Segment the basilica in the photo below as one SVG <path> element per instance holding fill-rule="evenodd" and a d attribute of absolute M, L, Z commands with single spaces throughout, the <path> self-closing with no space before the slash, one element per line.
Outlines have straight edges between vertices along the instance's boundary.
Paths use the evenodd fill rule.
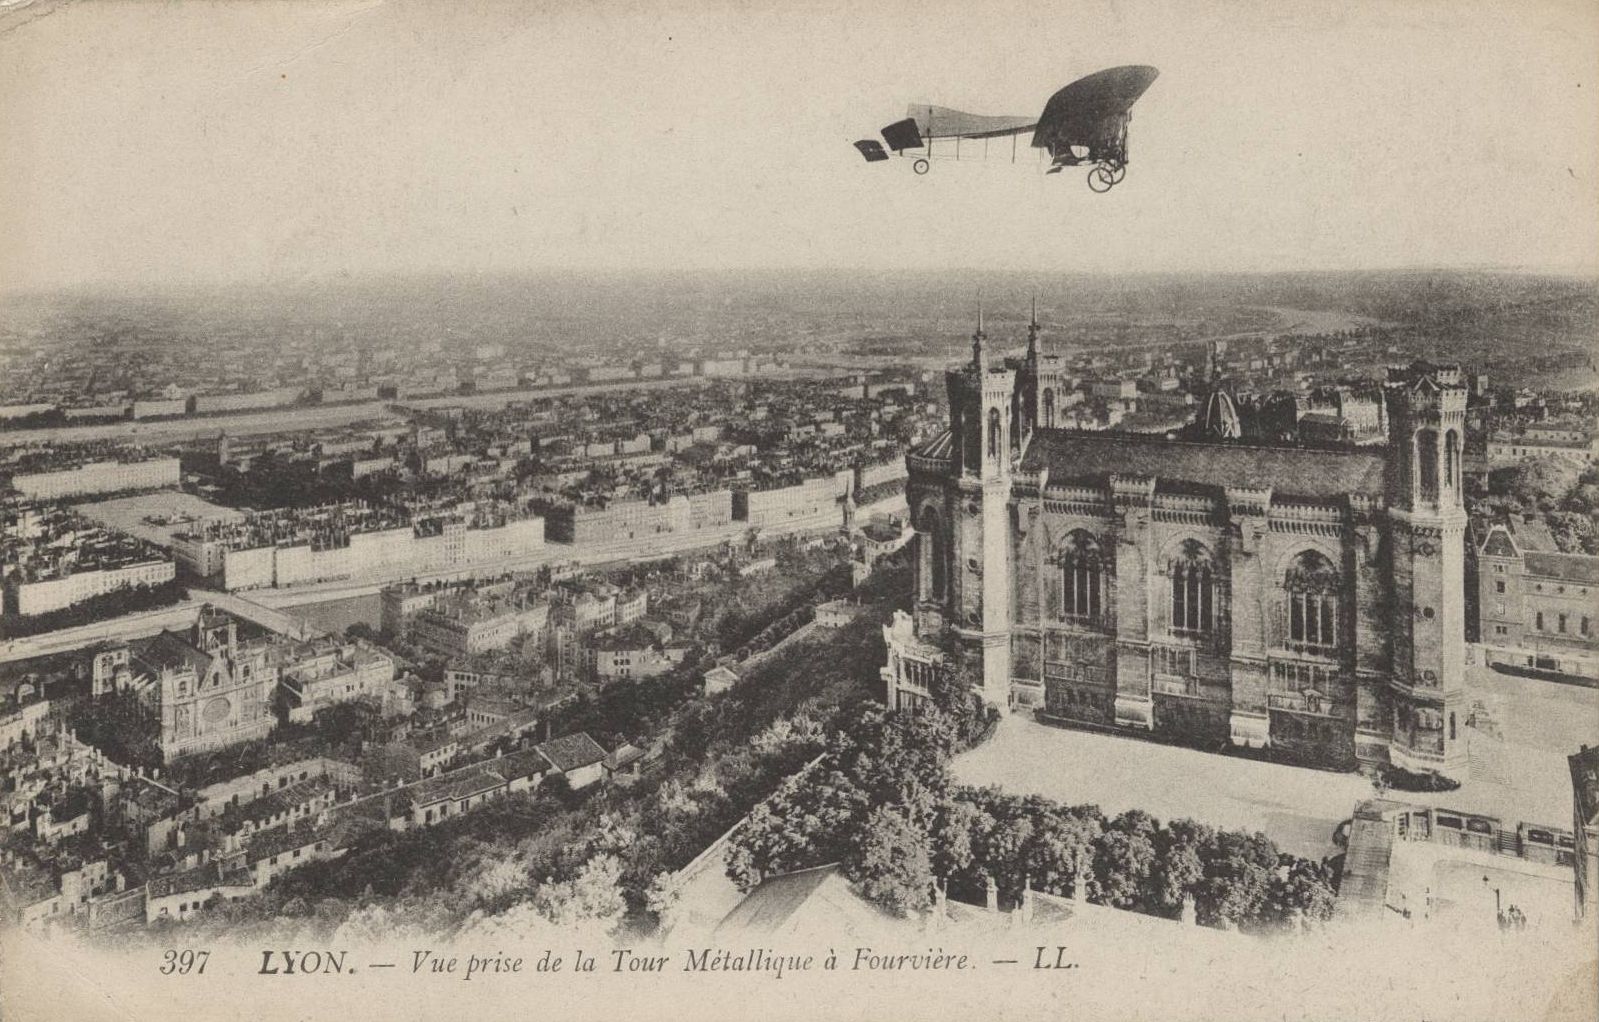
<path fill-rule="evenodd" d="M 1466 399 L 1458 368 L 1419 364 L 1390 370 L 1381 394 L 1386 446 L 1248 440 L 1232 397 L 1216 383 L 1190 429 L 1168 436 L 1059 429 L 1055 416 L 1071 383 L 1060 356 L 1043 353 L 1035 315 L 1021 359 L 993 359 L 979 318 L 970 363 L 946 373 L 950 427 L 908 453 L 907 500 L 916 534 L 914 607 L 887 629 L 886 698 L 897 707 L 927 699 L 937 672 L 955 672 L 996 707 L 1030 712 L 1061 725 L 1156 735 L 1205 748 L 1266 747 L 1285 759 L 1338 768 L 1385 765 L 1460 779 L 1466 770 L 1464 646 L 1464 535 L 1461 471 Z"/>

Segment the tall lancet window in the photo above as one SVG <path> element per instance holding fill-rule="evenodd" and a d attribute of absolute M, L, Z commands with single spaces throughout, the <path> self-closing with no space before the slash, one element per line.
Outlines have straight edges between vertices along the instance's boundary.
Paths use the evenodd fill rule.
<path fill-rule="evenodd" d="M 1061 557 L 1063 594 L 1063 614 L 1066 619 L 1084 622 L 1096 622 L 1100 618 L 1104 601 L 1105 565 L 1100 545 L 1087 533 L 1077 531 L 1072 533 Z"/>
<path fill-rule="evenodd" d="M 1429 428 L 1417 432 L 1415 441 L 1417 449 L 1418 492 L 1423 500 L 1436 501 L 1438 494 L 1438 434 Z"/>
<path fill-rule="evenodd" d="M 1337 648 L 1340 578 L 1337 569 L 1326 557 L 1315 551 L 1305 551 L 1296 557 L 1284 578 L 1284 587 L 1288 597 L 1287 626 L 1286 630 L 1290 646 L 1308 652 L 1329 652 Z"/>
<path fill-rule="evenodd" d="M 988 452 L 990 459 L 997 461 L 1001 456 L 1003 448 L 1002 440 L 1001 414 L 998 408 L 992 408 L 989 413 L 988 420 Z"/>
<path fill-rule="evenodd" d="M 1171 629 L 1174 634 L 1198 637 L 1210 635 L 1216 628 L 1216 573 L 1209 551 L 1199 541 L 1189 540 L 1184 543 L 1181 554 L 1168 565 L 1171 599 Z"/>
<path fill-rule="evenodd" d="M 1445 484 L 1452 489 L 1459 486 L 1460 460 L 1460 449 L 1459 434 L 1454 430 L 1448 430 L 1445 435 Z"/>
<path fill-rule="evenodd" d="M 1053 388 L 1046 388 L 1043 393 L 1042 405 L 1043 415 L 1043 426 L 1053 428 L 1055 424 L 1055 393 Z"/>
<path fill-rule="evenodd" d="M 919 548 L 920 587 L 922 600 L 941 601 L 945 594 L 945 555 L 943 538 L 939 517 L 931 506 L 923 510 L 916 540 Z"/>

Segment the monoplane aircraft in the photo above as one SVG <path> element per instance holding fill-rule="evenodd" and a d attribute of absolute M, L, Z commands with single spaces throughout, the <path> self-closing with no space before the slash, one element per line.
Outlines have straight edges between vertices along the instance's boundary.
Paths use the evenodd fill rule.
<path fill-rule="evenodd" d="M 942 106 L 912 104 L 905 118 L 881 129 L 883 142 L 865 138 L 853 144 L 868 162 L 887 161 L 891 155 L 913 160 L 913 171 L 926 175 L 933 159 L 985 159 L 1008 148 L 1011 161 L 1016 162 L 1019 135 L 1032 131 L 1031 147 L 1046 151 L 1051 162 L 1045 173 L 1057 173 L 1069 166 L 1089 165 L 1088 184 L 1095 192 L 1106 192 L 1125 177 L 1127 162 L 1127 135 L 1132 105 L 1159 75 L 1154 67 L 1135 65 L 1105 69 L 1073 82 L 1052 95 L 1038 117 L 974 115 Z M 1009 137 L 1009 147 L 994 142 Z M 935 153 L 935 141 L 944 142 Z"/>

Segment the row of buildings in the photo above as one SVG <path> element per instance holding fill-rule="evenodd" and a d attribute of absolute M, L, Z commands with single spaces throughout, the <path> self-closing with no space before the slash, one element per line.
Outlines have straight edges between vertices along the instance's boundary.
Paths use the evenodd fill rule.
<path fill-rule="evenodd" d="M 42 501 L 177 487 L 181 481 L 180 464 L 177 458 L 118 452 L 118 456 L 95 460 L 84 460 L 69 464 L 45 464 L 35 459 L 36 464 L 27 470 L 13 471 L 9 479 L 9 487 L 25 498 Z"/>
<path fill-rule="evenodd" d="M 486 512 L 467 504 L 456 510 L 420 516 L 394 508 L 376 508 L 355 502 L 304 510 L 294 509 L 252 513 L 237 521 L 202 521 L 173 536 L 172 556 L 192 573 L 228 590 L 289 586 L 330 580 L 356 578 L 395 578 L 523 563 L 540 558 L 544 545 L 544 522 L 536 516 L 519 516 L 492 509 Z"/>
<path fill-rule="evenodd" d="M 0 580 L 5 594 L 0 609 L 6 615 L 27 618 L 62 610 L 95 598 L 137 587 L 156 588 L 175 580 L 176 567 L 166 552 L 150 543 L 91 522 L 65 506 L 16 500 L 0 505 Z"/>

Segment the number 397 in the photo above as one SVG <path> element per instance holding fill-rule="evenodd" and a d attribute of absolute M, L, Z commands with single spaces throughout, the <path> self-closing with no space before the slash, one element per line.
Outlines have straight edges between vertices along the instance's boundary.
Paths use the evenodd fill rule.
<path fill-rule="evenodd" d="M 185 950 L 165 950 L 159 972 L 163 975 L 174 975 L 203 974 L 210 952 L 206 950 L 183 949 Z"/>

